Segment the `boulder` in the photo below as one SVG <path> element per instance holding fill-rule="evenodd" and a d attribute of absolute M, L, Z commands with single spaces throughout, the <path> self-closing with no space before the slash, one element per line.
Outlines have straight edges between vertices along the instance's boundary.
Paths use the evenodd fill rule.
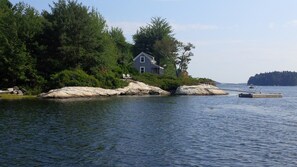
<path fill-rule="evenodd" d="M 151 94 L 158 95 L 169 95 L 170 93 L 161 89 L 157 87 L 147 85 L 141 82 L 135 81 L 131 81 L 127 87 L 115 89 L 106 89 L 95 87 L 66 87 L 58 89 L 50 90 L 49 92 L 40 94 L 39 96 L 43 98 L 67 98 L 84 97 L 105 96 L 127 95 L 153 95 Z"/>
<path fill-rule="evenodd" d="M 21 95 L 22 97 L 23 93 L 21 90 L 18 90 L 17 93 L 17 95 Z"/>
<path fill-rule="evenodd" d="M 8 88 L 7 91 L 12 92 L 14 91 L 14 88 Z"/>
<path fill-rule="evenodd" d="M 167 95 L 171 94 L 169 92 L 165 91 L 158 87 L 148 85 L 144 83 L 136 81 L 131 81 L 128 86 L 124 88 L 121 88 L 117 89 L 120 93 L 120 95 Z"/>
<path fill-rule="evenodd" d="M 20 87 L 16 86 L 12 87 L 14 88 L 8 88 L 7 91 L 8 93 L 13 94 L 19 95 L 23 95 L 23 91 L 18 88 Z"/>
<path fill-rule="evenodd" d="M 51 90 L 49 92 L 40 94 L 39 96 L 43 98 L 67 98 L 84 97 L 103 96 L 109 96 L 118 95 L 119 93 L 118 91 L 114 90 L 100 88 L 92 87 L 63 87 L 63 88 Z"/>
<path fill-rule="evenodd" d="M 215 86 L 206 84 L 202 84 L 200 85 L 186 86 L 182 86 L 178 87 L 175 93 L 177 95 L 225 95 L 229 94 Z"/>
<path fill-rule="evenodd" d="M 0 90 L 0 94 L 7 94 L 12 93 L 10 91 L 2 90 Z"/>
<path fill-rule="evenodd" d="M 14 86 L 13 89 L 14 91 L 18 91 L 19 89 L 19 87 L 18 86 Z"/>

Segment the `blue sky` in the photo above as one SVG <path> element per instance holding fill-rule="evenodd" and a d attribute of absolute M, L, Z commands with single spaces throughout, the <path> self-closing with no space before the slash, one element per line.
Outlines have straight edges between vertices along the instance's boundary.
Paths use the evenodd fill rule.
<path fill-rule="evenodd" d="M 297 71 L 297 0 L 86 0 L 84 1 L 80 0 L 84 5 L 96 8 L 103 16 L 107 21 L 109 26 L 117 26 L 122 28 L 128 41 L 132 42 L 132 36 L 140 26 L 147 25 L 152 17 L 161 17 L 166 19 L 172 25 L 176 38 L 184 43 L 191 42 L 197 47 L 193 50 L 194 56 L 189 66 L 189 73 L 194 77 L 205 77 L 213 79 L 220 82 L 237 83 L 245 83 L 250 76 L 263 72 L 280 71 Z M 49 10 L 48 4 L 52 4 L 52 0 L 24 0 L 24 2 L 29 4 L 40 11 L 44 9 Z M 12 3 L 20 2 L 17 0 L 11 0 Z"/>

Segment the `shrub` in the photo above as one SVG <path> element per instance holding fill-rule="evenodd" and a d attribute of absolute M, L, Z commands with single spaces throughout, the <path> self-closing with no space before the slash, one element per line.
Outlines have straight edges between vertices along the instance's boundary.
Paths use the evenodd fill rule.
<path fill-rule="evenodd" d="M 175 90 L 181 85 L 179 80 L 175 79 L 176 80 L 170 79 L 164 79 L 161 85 L 160 84 L 160 88 L 164 90 L 173 91 Z"/>
<path fill-rule="evenodd" d="M 196 85 L 204 83 L 210 84 L 214 84 L 214 81 L 210 80 L 211 79 L 201 78 L 183 77 L 178 77 L 180 78 L 175 77 L 165 76 L 161 76 L 153 74 L 148 73 L 140 74 L 138 73 L 133 76 L 134 79 L 145 83 L 149 85 L 160 87 L 162 89 L 169 91 L 175 91 L 179 86 L 186 85 Z"/>
<path fill-rule="evenodd" d="M 78 69 L 74 70 L 65 70 L 55 74 L 51 76 L 51 78 L 50 82 L 51 88 L 59 88 L 67 86 L 89 86 L 93 87 L 100 86 L 100 84 L 98 80 L 93 76 L 89 75 L 82 70 Z"/>
<path fill-rule="evenodd" d="M 208 84 L 215 85 L 215 82 L 213 80 L 205 78 L 196 78 L 188 77 L 186 78 L 180 78 L 181 80 L 181 84 L 184 85 L 193 85 L 204 84 Z"/>
<path fill-rule="evenodd" d="M 118 75 L 120 74 L 111 73 L 111 72 L 109 73 L 97 73 L 95 76 L 95 78 L 99 81 L 100 87 L 109 89 L 113 89 L 127 86 L 128 84 L 128 83 L 120 79 L 122 77 Z"/>

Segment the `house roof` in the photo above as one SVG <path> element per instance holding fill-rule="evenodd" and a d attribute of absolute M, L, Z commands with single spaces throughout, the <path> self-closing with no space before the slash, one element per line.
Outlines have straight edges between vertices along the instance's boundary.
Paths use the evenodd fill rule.
<path fill-rule="evenodd" d="M 144 52 L 142 52 L 138 54 L 133 60 L 134 62 L 138 57 L 143 56 L 147 57 L 149 60 L 150 58 L 150 60 L 155 67 L 159 68 L 164 69 L 164 68 L 156 64 L 156 60 L 155 62 L 154 57 Z"/>
<path fill-rule="evenodd" d="M 164 69 L 164 68 L 156 64 L 153 64 L 153 66 L 155 66 L 157 68 Z"/>
<path fill-rule="evenodd" d="M 140 56 L 142 55 L 145 56 L 151 60 L 155 61 L 153 56 L 150 55 L 144 52 L 142 52 L 138 54 L 133 60 L 134 61 Z"/>

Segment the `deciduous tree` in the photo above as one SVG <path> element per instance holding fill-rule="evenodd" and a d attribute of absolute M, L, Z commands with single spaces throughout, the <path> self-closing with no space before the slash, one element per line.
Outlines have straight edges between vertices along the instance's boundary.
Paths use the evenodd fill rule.
<path fill-rule="evenodd" d="M 194 49 L 195 47 L 193 44 L 189 43 L 185 45 L 183 44 L 181 45 L 182 49 L 182 51 L 181 55 L 177 57 L 177 59 L 176 63 L 178 66 L 178 75 L 183 74 L 181 75 L 187 74 L 188 64 L 190 63 L 192 55 L 193 57 L 194 55 L 191 51 L 191 49 Z"/>

